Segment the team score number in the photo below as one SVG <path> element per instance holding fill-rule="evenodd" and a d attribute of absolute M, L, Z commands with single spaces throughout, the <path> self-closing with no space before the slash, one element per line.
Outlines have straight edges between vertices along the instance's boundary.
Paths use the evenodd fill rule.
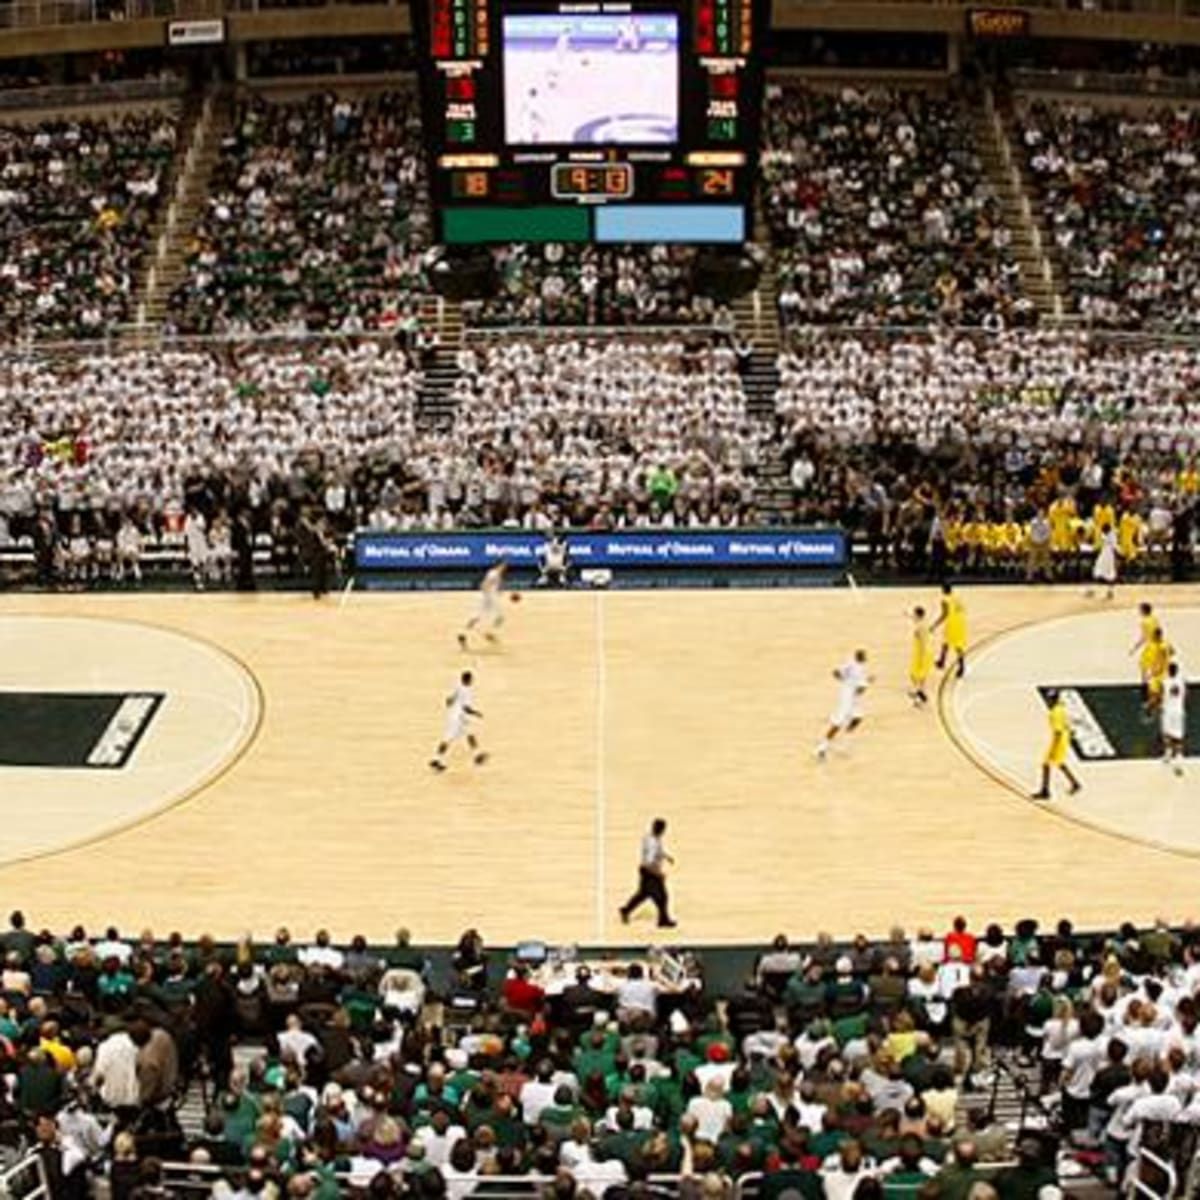
<path fill-rule="evenodd" d="M 729 197 L 735 195 L 736 185 L 736 174 L 733 168 L 701 168 L 698 174 L 697 181 L 697 187 L 700 195 L 706 197 Z"/>
<path fill-rule="evenodd" d="M 490 182 L 488 172 L 479 170 L 453 172 L 451 178 L 451 195 L 457 199 L 485 199 L 490 193 Z"/>
<path fill-rule="evenodd" d="M 633 195 L 633 167 L 626 163 L 589 166 L 567 163 L 554 164 L 552 169 L 551 192 L 556 199 L 586 199 L 603 200 L 626 199 Z"/>

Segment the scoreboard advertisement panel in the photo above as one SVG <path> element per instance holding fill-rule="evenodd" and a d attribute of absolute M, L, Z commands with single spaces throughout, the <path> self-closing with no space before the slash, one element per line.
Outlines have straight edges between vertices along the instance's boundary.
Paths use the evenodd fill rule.
<path fill-rule="evenodd" d="M 748 239 L 762 90 L 761 38 L 765 24 L 765 0 L 416 0 L 413 9 L 420 43 L 423 109 L 438 240 L 448 245 L 516 241 L 738 243 Z"/>

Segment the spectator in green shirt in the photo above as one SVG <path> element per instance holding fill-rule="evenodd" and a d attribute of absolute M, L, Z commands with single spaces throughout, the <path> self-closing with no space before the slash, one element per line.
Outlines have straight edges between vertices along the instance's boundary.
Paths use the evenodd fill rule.
<path fill-rule="evenodd" d="M 650 472 L 647 485 L 651 500 L 655 507 L 661 512 L 671 507 L 679 488 L 678 479 L 673 469 L 665 463 L 661 463 Z"/>

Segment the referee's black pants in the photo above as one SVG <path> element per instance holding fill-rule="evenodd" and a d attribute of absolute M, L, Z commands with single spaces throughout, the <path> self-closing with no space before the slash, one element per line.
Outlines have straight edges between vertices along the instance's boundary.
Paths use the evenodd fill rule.
<path fill-rule="evenodd" d="M 627 917 L 648 900 L 654 903 L 658 912 L 658 924 L 662 926 L 670 923 L 668 898 L 665 880 L 663 876 L 642 866 L 639 870 L 639 885 L 637 890 L 621 909 L 622 914 Z"/>

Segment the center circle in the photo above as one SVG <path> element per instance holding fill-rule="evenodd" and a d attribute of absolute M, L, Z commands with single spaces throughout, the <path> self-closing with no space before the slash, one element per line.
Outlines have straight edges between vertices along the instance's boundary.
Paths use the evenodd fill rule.
<path fill-rule="evenodd" d="M 1200 855 L 1200 757 L 1189 757 L 1179 778 L 1163 766 L 1157 717 L 1143 708 L 1137 655 L 1131 652 L 1139 633 L 1138 612 L 1131 606 L 1115 607 L 1097 599 L 1097 609 L 1018 628 L 987 642 L 969 659 L 966 677 L 949 684 L 943 698 L 943 714 L 956 741 L 979 766 L 1025 797 L 1039 786 L 1041 762 L 1049 741 L 1047 693 L 1055 689 L 1065 698 L 1073 726 L 1069 763 L 1084 787 L 1071 797 L 1058 779 L 1049 810 L 1106 832 L 1176 852 Z M 1188 670 L 1200 665 L 1200 609 L 1159 607 L 1155 610 L 1190 684 L 1194 707 L 1200 705 L 1200 682 Z M 1200 735 L 1200 707 L 1188 716 L 1195 736 Z"/>
<path fill-rule="evenodd" d="M 258 727 L 262 709 L 259 687 L 249 669 L 220 648 L 172 630 L 119 619 L 13 615 L 0 617 L 0 789 L 22 801 L 0 826 L 0 864 L 30 858 L 89 842 L 138 822 L 191 796 L 229 767 L 246 750 Z"/>

